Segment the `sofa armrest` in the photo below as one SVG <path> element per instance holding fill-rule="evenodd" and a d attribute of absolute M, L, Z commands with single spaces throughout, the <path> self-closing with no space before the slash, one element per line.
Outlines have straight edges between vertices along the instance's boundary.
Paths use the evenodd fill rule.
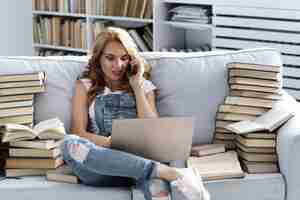
<path fill-rule="evenodd" d="M 300 170 L 299 172 L 300 164 L 300 155 L 299 157 L 300 149 L 300 104 L 292 97 L 286 93 L 284 95 L 285 97 L 282 103 L 294 112 L 295 116 L 286 123 L 278 130 L 277 145 L 277 150 L 279 162 L 280 170 L 285 179 L 286 183 L 286 200 L 294 200 L 299 199 L 300 193 L 299 187 L 300 185 Z"/>

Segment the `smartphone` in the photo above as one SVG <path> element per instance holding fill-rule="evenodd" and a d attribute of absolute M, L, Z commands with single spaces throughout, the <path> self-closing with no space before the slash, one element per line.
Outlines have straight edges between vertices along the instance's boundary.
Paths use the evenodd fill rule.
<path fill-rule="evenodd" d="M 136 69 L 137 68 L 129 63 L 127 66 L 126 70 L 127 72 L 127 76 L 128 78 L 131 77 L 131 76 L 136 74 L 137 73 Z"/>

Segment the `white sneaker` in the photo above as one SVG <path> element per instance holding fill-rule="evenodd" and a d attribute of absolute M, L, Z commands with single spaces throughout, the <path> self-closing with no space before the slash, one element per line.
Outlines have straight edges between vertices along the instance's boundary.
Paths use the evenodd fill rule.
<path fill-rule="evenodd" d="M 175 180 L 171 182 L 171 186 L 176 190 L 174 191 L 178 193 L 177 195 L 183 196 L 179 199 L 194 200 L 210 200 L 210 195 L 203 185 L 202 179 L 200 175 L 195 168 L 179 168 L 177 169 L 176 169 L 182 176 Z"/>

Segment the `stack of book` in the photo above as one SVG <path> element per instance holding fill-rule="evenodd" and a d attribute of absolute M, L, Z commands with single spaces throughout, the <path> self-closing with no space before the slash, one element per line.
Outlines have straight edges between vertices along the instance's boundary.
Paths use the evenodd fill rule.
<path fill-rule="evenodd" d="M 195 6 L 191 5 L 193 6 L 178 6 L 170 10 L 169 9 L 170 16 L 170 20 L 173 21 L 184 22 L 188 22 L 204 24 L 209 24 L 211 21 L 211 16 L 210 7 L 204 6 Z"/>
<path fill-rule="evenodd" d="M 136 44 L 139 49 L 139 50 L 144 52 L 147 51 L 152 51 L 153 49 L 153 32 L 151 27 L 150 26 L 146 26 L 142 28 L 132 29 L 128 29 L 128 32 Z"/>
<path fill-rule="evenodd" d="M 96 15 L 115 16 L 131 17 L 140 18 L 145 18 L 149 19 L 152 18 L 153 12 L 153 1 L 151 0 L 89 0 L 87 6 L 87 12 L 92 15 Z"/>
<path fill-rule="evenodd" d="M 32 0 L 32 2 L 33 10 L 44 11 L 60 12 L 65 13 L 82 13 L 82 14 L 86 13 L 86 0 Z M 87 0 L 89 1 L 91 0 Z"/>
<path fill-rule="evenodd" d="M 282 82 L 280 74 L 280 67 L 278 66 L 241 63 L 228 63 L 229 75 L 229 81 L 230 91 L 229 96 L 226 97 L 224 104 L 220 105 L 216 117 L 216 125 L 214 143 L 224 143 L 228 149 L 236 149 L 235 139 L 236 137 L 233 132 L 224 128 L 229 124 L 245 120 L 253 120 L 271 109 L 276 101 L 281 99 Z"/>
<path fill-rule="evenodd" d="M 2 142 L 9 143 L 9 149 L 8 158 L 6 158 L 5 168 L 6 176 L 10 176 L 41 175 L 45 175 L 47 170 L 51 169 L 55 169 L 63 164 L 63 160 L 61 156 L 61 152 L 59 146 L 62 140 L 62 138 L 66 135 L 63 123 L 57 118 L 46 120 L 41 122 L 36 125 L 32 129 L 27 126 L 16 124 L 7 123 L 7 124 L 1 126 Z"/>
<path fill-rule="evenodd" d="M 35 16 L 33 19 L 33 38 L 35 43 L 40 44 L 45 44 L 59 46 L 69 47 L 83 49 L 87 49 L 86 39 L 86 27 L 87 25 L 85 19 L 73 19 L 54 16 L 48 17 L 50 16 Z"/>
<path fill-rule="evenodd" d="M 72 172 L 71 168 L 66 165 L 63 165 L 58 168 L 54 170 L 50 170 L 46 172 L 46 177 L 48 181 L 62 182 L 67 183 L 71 183 L 76 184 L 80 182 L 77 176 Z"/>
<path fill-rule="evenodd" d="M 237 151 L 241 161 L 243 167 L 246 172 L 251 173 L 269 173 L 278 172 L 276 149 L 276 137 L 277 135 L 275 130 L 284 123 L 290 119 L 293 115 L 290 111 L 277 105 L 269 111 L 254 120 L 248 121 L 248 120 L 230 124 L 226 128 L 231 131 L 237 134 L 235 143 L 237 147 Z"/>
<path fill-rule="evenodd" d="M 29 126 L 32 126 L 33 120 L 33 114 L 34 110 L 33 106 L 34 94 L 42 92 L 46 89 L 44 84 L 46 76 L 44 72 L 36 72 L 34 73 L 14 74 L 4 75 L 0 75 L 0 124 L 13 123 L 21 124 Z M 8 145 L 0 142 L 0 147 L 1 151 L 0 158 L 0 169 L 3 169 L 4 161 L 8 154 Z"/>

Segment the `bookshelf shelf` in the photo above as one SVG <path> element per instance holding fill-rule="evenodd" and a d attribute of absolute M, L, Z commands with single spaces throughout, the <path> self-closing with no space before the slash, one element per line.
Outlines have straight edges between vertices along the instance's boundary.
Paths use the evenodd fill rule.
<path fill-rule="evenodd" d="M 82 18 L 86 18 L 87 15 L 85 14 L 69 13 L 56 12 L 50 11 L 41 11 L 36 10 L 32 11 L 32 14 L 38 16 L 36 15 L 41 16 L 56 16 L 67 17 Z"/>
<path fill-rule="evenodd" d="M 117 21 L 130 22 L 134 22 L 146 24 L 150 24 L 154 22 L 153 21 L 152 19 L 146 19 L 130 17 L 115 16 L 111 16 L 95 15 L 88 15 L 89 18 L 94 19 L 106 20 L 113 21 Z"/>
<path fill-rule="evenodd" d="M 201 1 L 197 0 L 163 0 L 164 3 L 171 3 L 176 4 L 174 3 L 183 4 L 203 4 L 201 5 L 206 4 L 211 4 L 217 1 L 215 0 L 199 0 Z"/>
<path fill-rule="evenodd" d="M 167 25 L 177 28 L 189 29 L 202 30 L 212 29 L 214 27 L 210 24 L 203 24 L 188 22 L 177 22 L 169 21 L 165 21 L 164 24 Z"/>
<path fill-rule="evenodd" d="M 34 46 L 36 48 L 41 48 L 48 49 L 57 50 L 68 51 L 73 52 L 84 53 L 88 53 L 88 50 L 86 49 L 75 48 L 60 46 L 53 45 L 43 44 L 39 44 L 35 43 Z"/>

